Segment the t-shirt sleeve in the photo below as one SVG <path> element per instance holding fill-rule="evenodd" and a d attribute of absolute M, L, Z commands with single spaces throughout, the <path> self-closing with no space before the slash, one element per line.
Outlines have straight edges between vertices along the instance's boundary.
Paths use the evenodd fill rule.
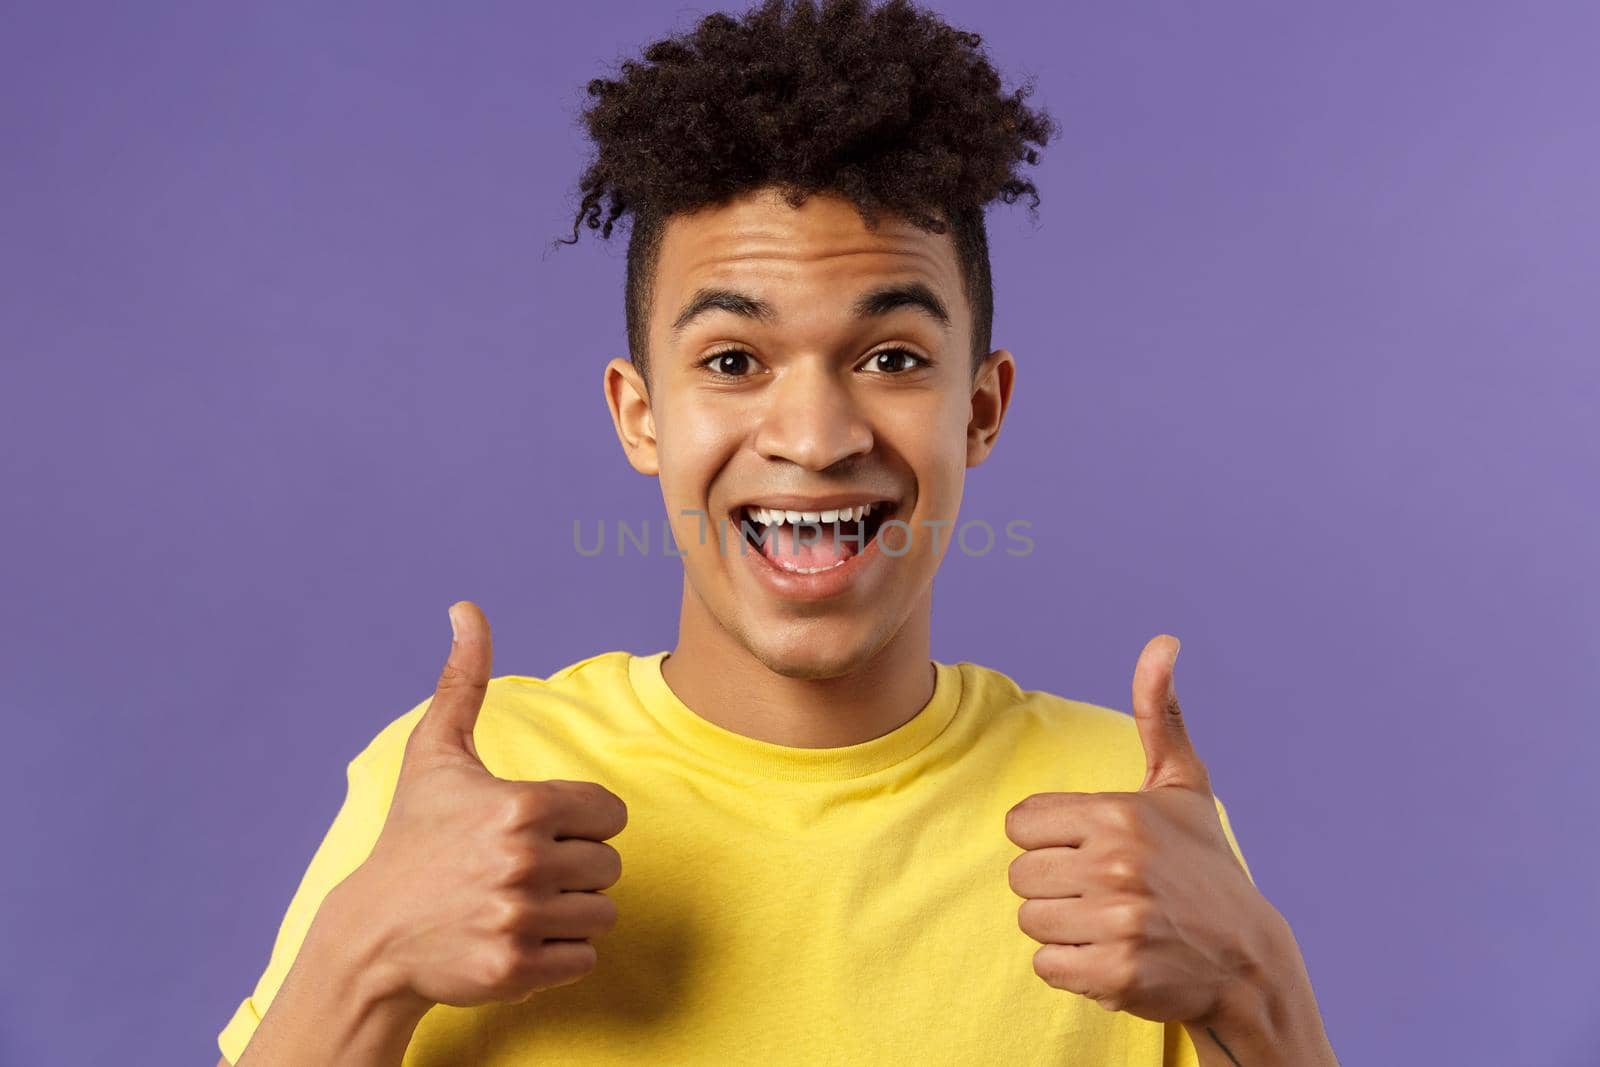
<path fill-rule="evenodd" d="M 384 824 L 397 780 L 400 761 L 410 729 L 426 707 L 426 701 L 390 724 L 346 767 L 346 795 L 302 877 L 282 920 L 267 964 L 253 988 L 218 1035 L 218 1048 L 229 1063 L 237 1063 L 289 970 L 326 894 L 368 858 Z"/>
<path fill-rule="evenodd" d="M 1220 799 L 1214 796 L 1220 820 L 1225 836 L 1241 866 L 1254 885 L 1254 878 L 1246 863 L 1232 827 L 1225 807 Z"/>
<path fill-rule="evenodd" d="M 1198 1053 L 1186 1028 L 1180 1022 L 1165 1023 L 1165 1049 L 1163 1063 L 1164 1067 L 1199 1067 Z M 1254 885 L 1254 880 L 1245 861 L 1234 833 L 1225 808 L 1220 798 L 1214 797 L 1224 834 L 1236 858 Z"/>

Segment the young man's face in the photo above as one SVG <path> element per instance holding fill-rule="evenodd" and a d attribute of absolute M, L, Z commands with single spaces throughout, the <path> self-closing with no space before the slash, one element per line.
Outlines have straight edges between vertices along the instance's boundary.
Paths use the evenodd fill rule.
<path fill-rule="evenodd" d="M 821 193 L 792 209 L 775 192 L 762 191 L 717 207 L 670 218 L 664 231 L 649 323 L 648 392 L 634 365 L 620 358 L 608 364 L 606 390 L 620 437 L 635 469 L 658 476 L 687 580 L 682 626 L 716 626 L 770 669 L 790 677 L 834 677 L 863 665 L 911 622 L 926 627 L 933 577 L 954 535 L 966 468 L 983 461 L 994 443 L 1009 397 L 1014 363 L 1006 350 L 992 352 L 974 379 L 971 369 L 971 319 L 951 235 L 927 232 L 888 216 L 871 232 L 847 199 Z M 915 303 L 880 298 L 876 313 L 863 313 L 857 302 L 875 292 L 919 287 L 943 309 L 948 322 Z M 776 510 L 819 513 L 818 526 L 771 523 Z M 864 504 L 875 508 L 861 524 L 828 513 Z"/>

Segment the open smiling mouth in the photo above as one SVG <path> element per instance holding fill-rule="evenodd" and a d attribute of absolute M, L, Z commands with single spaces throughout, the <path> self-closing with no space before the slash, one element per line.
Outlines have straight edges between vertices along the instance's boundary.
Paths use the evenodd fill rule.
<path fill-rule="evenodd" d="M 815 574 L 843 567 L 872 546 L 884 523 L 894 517 L 897 505 L 891 500 L 877 500 L 844 507 L 802 511 L 752 504 L 733 509 L 732 520 L 739 528 L 747 545 L 759 553 L 776 569 L 792 574 Z"/>

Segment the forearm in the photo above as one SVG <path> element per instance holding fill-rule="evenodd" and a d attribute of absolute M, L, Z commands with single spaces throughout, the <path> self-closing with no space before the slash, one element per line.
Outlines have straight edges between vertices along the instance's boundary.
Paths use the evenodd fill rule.
<path fill-rule="evenodd" d="M 417 1024 L 431 1006 L 400 990 L 383 970 L 375 946 L 348 932 L 359 928 L 339 921 L 341 903 L 333 890 L 317 915 L 291 968 L 236 1067 L 398 1067 Z"/>
<path fill-rule="evenodd" d="M 1184 1024 L 1197 1051 L 1200 1067 L 1340 1067 L 1325 1030 L 1304 961 L 1287 922 L 1283 922 L 1269 959 L 1265 960 L 1259 972 L 1230 991 L 1216 1011 L 1207 1017 Z"/>

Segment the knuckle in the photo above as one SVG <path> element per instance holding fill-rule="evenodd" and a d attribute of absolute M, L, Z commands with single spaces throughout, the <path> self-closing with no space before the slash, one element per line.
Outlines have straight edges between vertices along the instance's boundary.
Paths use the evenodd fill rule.
<path fill-rule="evenodd" d="M 504 803 L 504 817 L 506 828 L 515 831 L 544 828 L 551 815 L 552 805 L 543 792 L 535 789 L 517 789 L 510 792 Z"/>
<path fill-rule="evenodd" d="M 1037 804 L 1037 794 L 1033 794 L 1014 805 L 1007 813 L 1005 820 L 1005 827 L 1008 838 L 1014 839 L 1017 834 L 1023 831 L 1030 816 L 1031 811 Z"/>
<path fill-rule="evenodd" d="M 573 795 L 588 813 L 603 814 L 606 826 L 604 837 L 614 836 L 624 830 L 628 821 L 628 811 L 626 803 L 614 793 L 598 783 L 590 781 L 567 781 L 565 787 L 573 791 Z"/>
<path fill-rule="evenodd" d="M 598 961 L 598 952 L 592 944 L 586 941 L 570 942 L 571 949 L 572 967 L 576 977 L 582 977 L 591 973 L 596 969 Z"/>
<path fill-rule="evenodd" d="M 1120 971 L 1114 971 L 1103 982 L 1093 998 L 1105 1011 L 1115 1012 L 1126 1010 L 1131 998 Z"/>
<path fill-rule="evenodd" d="M 523 955 L 519 945 L 509 941 L 500 941 L 481 953 L 478 962 L 478 979 L 480 984 L 492 990 L 509 988 L 515 984 L 523 966 Z"/>
<path fill-rule="evenodd" d="M 1024 900 L 1017 910 L 1017 923 L 1019 930 L 1031 937 L 1031 926 L 1032 918 L 1030 908 L 1032 900 Z"/>
<path fill-rule="evenodd" d="M 506 893 L 498 896 L 493 905 L 493 921 L 495 929 L 505 934 L 516 934 L 528 928 L 535 917 L 532 905 L 525 895 L 516 893 Z"/>
<path fill-rule="evenodd" d="M 606 849 L 603 854 L 602 888 L 608 888 L 614 885 L 620 880 L 622 873 L 622 859 L 620 854 L 616 849 L 609 846 L 602 846 Z"/>
<path fill-rule="evenodd" d="M 468 692 L 487 693 L 487 679 L 477 679 L 452 661 L 447 661 L 442 668 L 436 688 L 442 692 Z"/>
<path fill-rule="evenodd" d="M 1124 835 L 1136 834 L 1141 828 L 1141 811 L 1136 797 L 1114 795 L 1106 798 L 1099 807 L 1101 817 L 1107 826 Z"/>
<path fill-rule="evenodd" d="M 502 866 L 501 879 L 503 884 L 512 885 L 522 885 L 536 880 L 543 872 L 547 862 L 537 846 L 523 845 L 513 845 L 505 850 Z"/>
<path fill-rule="evenodd" d="M 1008 884 L 1014 894 L 1022 895 L 1022 885 L 1026 882 L 1031 863 L 1027 862 L 1030 854 L 1025 852 L 1012 860 L 1008 867 Z"/>
<path fill-rule="evenodd" d="M 598 909 L 599 913 L 598 920 L 602 932 L 609 932 L 616 927 L 618 920 L 618 910 L 616 902 L 610 897 L 600 895 Z"/>
<path fill-rule="evenodd" d="M 1152 909 L 1146 901 L 1136 900 L 1118 905 L 1115 915 L 1115 925 L 1121 938 L 1132 943 L 1141 944 L 1147 941 L 1151 932 Z"/>
<path fill-rule="evenodd" d="M 1101 879 L 1111 888 L 1125 892 L 1136 892 L 1144 887 L 1144 866 L 1137 854 L 1127 851 L 1118 851 L 1105 856 L 1100 865 Z"/>
<path fill-rule="evenodd" d="M 1116 1006 L 1110 1010 L 1124 1010 L 1135 1000 L 1137 976 L 1131 969 L 1125 969 L 1117 974 L 1115 987 L 1111 995 Z"/>
<path fill-rule="evenodd" d="M 1024 900 L 1018 910 L 1018 925 L 1020 930 L 1031 938 L 1042 941 L 1046 940 L 1043 936 L 1041 912 L 1045 906 L 1042 901 L 1032 899 Z"/>
<path fill-rule="evenodd" d="M 598 961 L 598 953 L 592 944 L 585 940 L 564 940 L 545 943 L 540 949 L 538 971 L 540 988 L 547 989 L 569 984 L 585 977 L 596 969 Z"/>
<path fill-rule="evenodd" d="M 619 833 L 626 828 L 628 821 L 628 811 L 626 803 L 619 797 L 607 790 L 605 795 L 610 798 L 607 802 L 613 809 L 613 815 L 612 824 L 616 827 L 612 834 Z"/>
<path fill-rule="evenodd" d="M 1108 974 L 1109 986 L 1109 994 L 1119 1000 L 1119 1004 L 1126 1004 L 1133 993 L 1137 984 L 1138 974 L 1137 957 L 1132 949 L 1125 949 L 1114 958 Z"/>
<path fill-rule="evenodd" d="M 1062 988 L 1067 980 L 1063 969 L 1057 960 L 1057 954 L 1049 951 L 1050 946 L 1046 945 L 1035 951 L 1032 961 L 1033 970 L 1037 976 L 1053 987 Z"/>
<path fill-rule="evenodd" d="M 581 955 L 581 974 L 588 974 L 594 970 L 598 962 L 598 953 L 594 945 L 583 941 L 582 946 L 584 951 Z"/>

